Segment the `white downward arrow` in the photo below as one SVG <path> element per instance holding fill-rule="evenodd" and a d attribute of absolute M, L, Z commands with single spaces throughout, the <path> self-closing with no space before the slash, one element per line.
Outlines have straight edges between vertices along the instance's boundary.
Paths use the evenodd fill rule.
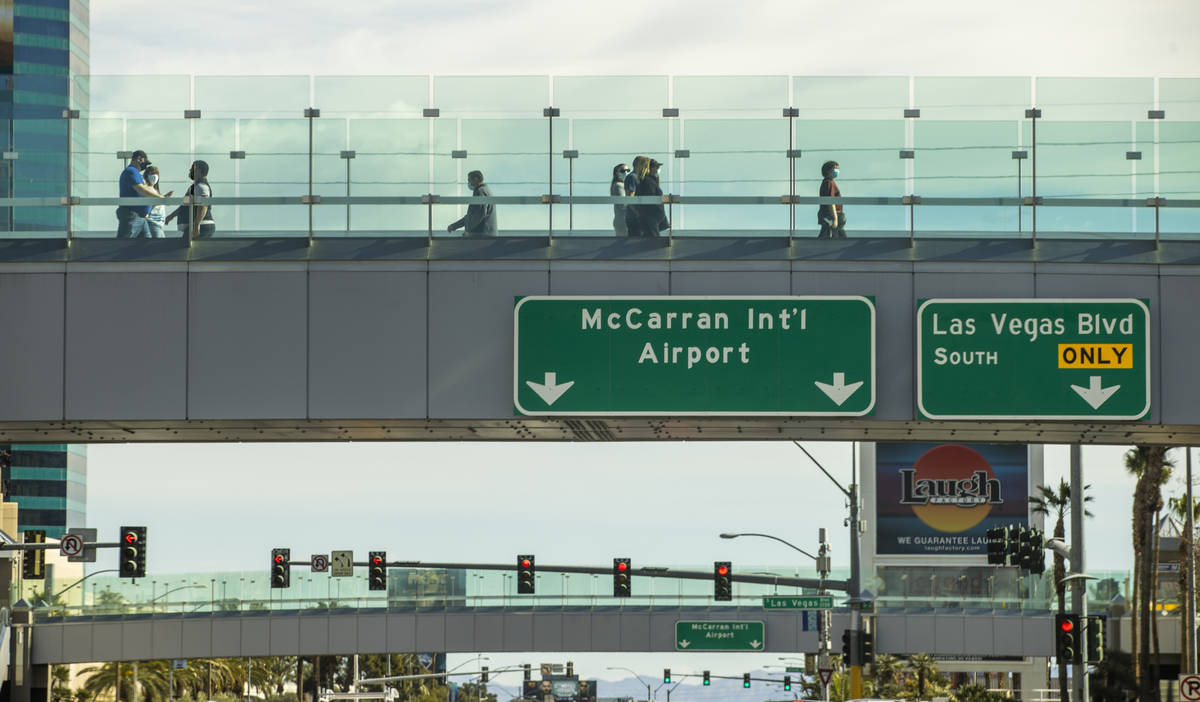
<path fill-rule="evenodd" d="M 1071 385 L 1071 388 L 1075 391 L 1094 409 L 1098 409 L 1122 386 L 1116 385 L 1105 388 L 1101 387 L 1101 376 L 1089 376 L 1089 387 L 1085 388 L 1077 385 Z"/>
<path fill-rule="evenodd" d="M 546 372 L 544 375 L 544 383 L 540 384 L 532 381 L 526 381 L 527 385 L 549 406 L 562 396 L 567 390 L 573 386 L 574 381 L 557 384 L 557 372 Z"/>
<path fill-rule="evenodd" d="M 689 647 L 690 645 L 690 641 L 688 640 L 680 640 L 678 643 L 679 647 L 685 649 Z"/>
<path fill-rule="evenodd" d="M 818 381 L 814 381 L 816 386 L 832 400 L 836 405 L 840 406 L 863 385 L 863 381 L 854 382 L 848 385 L 845 382 L 845 373 L 835 372 L 833 375 L 833 385 L 827 384 Z"/>
<path fill-rule="evenodd" d="M 749 642 L 750 646 L 755 649 L 760 648 L 761 644 L 762 643 L 757 640 L 756 640 Z"/>

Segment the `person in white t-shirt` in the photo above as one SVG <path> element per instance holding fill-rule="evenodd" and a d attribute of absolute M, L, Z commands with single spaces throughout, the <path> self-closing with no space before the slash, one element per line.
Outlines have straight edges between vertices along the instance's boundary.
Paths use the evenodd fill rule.
<path fill-rule="evenodd" d="M 166 206 L 161 204 L 152 205 L 150 211 L 146 218 L 151 238 L 165 238 L 165 228 Z M 145 168 L 142 173 L 145 184 L 161 197 L 172 197 L 173 190 L 163 195 L 158 187 L 160 173 L 156 166 L 150 165 Z"/>

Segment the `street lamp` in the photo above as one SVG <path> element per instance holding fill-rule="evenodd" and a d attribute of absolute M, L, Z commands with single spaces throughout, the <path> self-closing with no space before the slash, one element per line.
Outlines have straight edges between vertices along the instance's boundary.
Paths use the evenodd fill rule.
<path fill-rule="evenodd" d="M 751 536 L 770 539 L 780 542 L 798 552 L 815 561 L 819 560 L 817 557 L 800 548 L 781 538 L 772 535 L 760 533 L 726 533 L 718 534 L 721 539 L 732 539 L 744 536 Z"/>
<path fill-rule="evenodd" d="M 643 680 L 634 670 L 623 667 L 613 667 L 609 666 L 607 670 L 620 670 L 628 672 L 634 675 L 640 683 L 645 685 L 647 689 L 647 701 L 652 700 L 651 685 Z"/>
<path fill-rule="evenodd" d="M 822 527 L 819 531 L 819 557 L 812 554 L 779 537 L 768 534 L 758 533 L 733 533 L 725 532 L 718 535 L 723 539 L 732 539 L 744 536 L 764 538 L 779 542 L 815 561 L 820 579 L 818 594 L 825 595 L 826 591 L 824 584 L 829 572 L 829 563 L 828 548 L 825 538 L 825 531 Z M 819 667 L 827 667 L 831 643 L 829 639 L 830 616 L 827 612 L 819 611 L 818 615 L 820 624 L 819 631 Z M 825 686 L 823 696 L 828 699 L 828 690 Z M 788 660 L 781 656 L 778 660 Z"/>

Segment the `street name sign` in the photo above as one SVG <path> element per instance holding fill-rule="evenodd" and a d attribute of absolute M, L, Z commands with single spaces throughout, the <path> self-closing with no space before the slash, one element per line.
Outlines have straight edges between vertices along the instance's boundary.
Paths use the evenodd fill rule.
<path fill-rule="evenodd" d="M 765 649 L 764 623 L 760 621 L 676 621 L 676 651 L 761 651 Z"/>
<path fill-rule="evenodd" d="M 872 413 L 875 403 L 875 308 L 872 300 L 862 296 L 692 297 L 688 296 L 622 297 L 531 296 L 518 299 L 515 306 L 513 402 L 517 414 L 535 416 L 739 415 L 860 416 Z"/>
<path fill-rule="evenodd" d="M 763 609 L 833 609 L 833 597 L 829 595 L 817 595 L 815 596 L 763 596 Z"/>
<path fill-rule="evenodd" d="M 940 420 L 1141 420 L 1150 411 L 1150 313 L 1144 301 L 1133 299 L 933 299 L 922 301 L 917 310 L 917 375 L 918 409 L 922 418 Z"/>

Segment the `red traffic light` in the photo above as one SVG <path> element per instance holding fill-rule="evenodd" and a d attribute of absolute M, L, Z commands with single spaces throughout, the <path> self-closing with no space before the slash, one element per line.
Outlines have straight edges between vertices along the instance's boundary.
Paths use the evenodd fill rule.
<path fill-rule="evenodd" d="M 531 563 L 532 562 L 528 559 L 522 559 L 521 564 L 522 567 L 526 568 L 530 567 Z"/>
<path fill-rule="evenodd" d="M 623 561 L 617 563 L 617 570 L 623 572 L 628 569 L 628 564 Z"/>
<path fill-rule="evenodd" d="M 372 560 L 372 561 L 375 565 L 379 565 L 382 561 L 382 558 L 379 556 L 374 556 Z"/>
<path fill-rule="evenodd" d="M 1069 632 L 1073 631 L 1074 627 L 1074 623 L 1069 619 L 1063 619 L 1060 623 L 1060 627 L 1061 631 L 1065 632 Z"/>
<path fill-rule="evenodd" d="M 284 558 L 282 554 L 277 554 L 274 558 L 275 563 L 280 564 L 284 563 Z"/>
<path fill-rule="evenodd" d="M 127 543 L 132 544 L 137 541 L 138 538 L 136 532 L 130 531 L 125 534 L 125 539 Z"/>
<path fill-rule="evenodd" d="M 719 575 L 724 575 L 728 574 L 728 569 L 727 567 L 722 565 L 718 567 L 717 571 Z"/>

